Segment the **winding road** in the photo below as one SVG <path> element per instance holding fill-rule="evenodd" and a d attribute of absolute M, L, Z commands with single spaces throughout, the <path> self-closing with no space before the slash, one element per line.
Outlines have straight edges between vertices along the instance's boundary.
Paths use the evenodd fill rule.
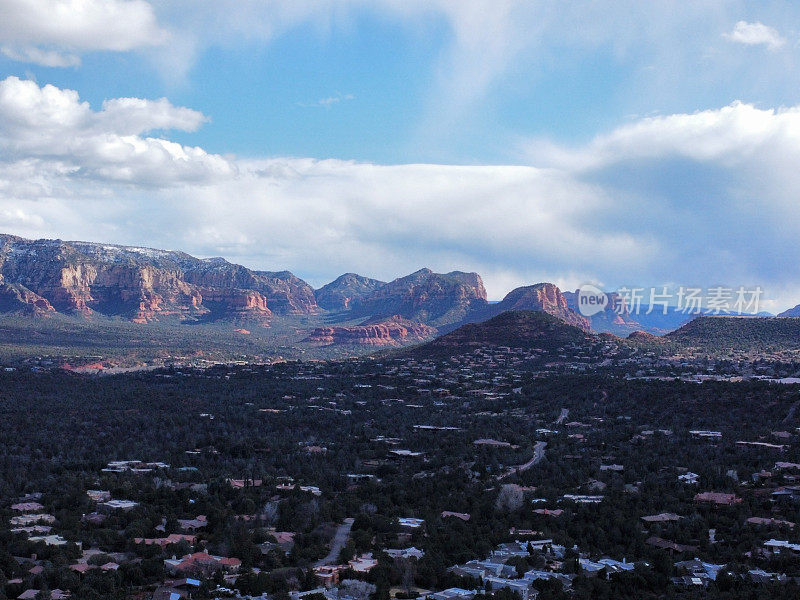
<path fill-rule="evenodd" d="M 537 441 L 534 447 L 534 454 L 532 458 L 524 464 L 511 467 L 504 473 L 497 478 L 499 480 L 524 471 L 538 464 L 545 456 L 545 449 L 548 443 L 541 441 Z"/>
<path fill-rule="evenodd" d="M 337 563 L 340 552 L 347 542 L 354 520 L 353 518 L 346 518 L 338 528 L 333 538 L 331 549 L 328 555 L 324 558 L 314 563 L 314 567 L 329 565 Z"/>

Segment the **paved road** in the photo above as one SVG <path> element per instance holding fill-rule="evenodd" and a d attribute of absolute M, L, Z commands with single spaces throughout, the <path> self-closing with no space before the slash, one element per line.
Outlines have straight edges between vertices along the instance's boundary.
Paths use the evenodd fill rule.
<path fill-rule="evenodd" d="M 800 401 L 795 401 L 790 408 L 787 415 L 784 419 L 782 423 L 785 424 L 790 423 L 794 417 L 795 413 L 800 405 Z"/>
<path fill-rule="evenodd" d="M 511 467 L 503 474 L 498 477 L 498 479 L 502 479 L 526 470 L 538 464 L 545 456 L 545 449 L 548 443 L 541 441 L 535 443 L 534 454 L 532 458 L 524 464 Z"/>
<path fill-rule="evenodd" d="M 564 420 L 568 417 L 569 413 L 569 409 L 563 408 L 562 408 L 559 416 L 555 423 L 557 425 L 558 425 L 562 424 Z"/>
<path fill-rule="evenodd" d="M 331 549 L 328 555 L 314 564 L 315 567 L 327 565 L 336 564 L 338 561 L 339 554 L 347 542 L 354 520 L 353 518 L 346 518 L 338 528 L 334 536 Z"/>

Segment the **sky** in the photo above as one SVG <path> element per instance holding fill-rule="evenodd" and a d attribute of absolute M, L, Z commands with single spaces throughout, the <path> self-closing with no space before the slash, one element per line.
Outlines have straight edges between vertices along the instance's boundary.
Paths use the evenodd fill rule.
<path fill-rule="evenodd" d="M 663 286 L 762 286 L 765 309 L 776 312 L 800 303 L 800 6 L 793 2 L 685 1 L 395 0 L 0 0 L 0 233 L 178 249 L 203 257 L 220 256 L 258 270 L 290 270 L 317 287 L 348 271 L 386 280 L 420 269 L 478 271 L 492 300 L 519 286 L 548 280 L 570 290 L 589 282 L 605 288 Z"/>

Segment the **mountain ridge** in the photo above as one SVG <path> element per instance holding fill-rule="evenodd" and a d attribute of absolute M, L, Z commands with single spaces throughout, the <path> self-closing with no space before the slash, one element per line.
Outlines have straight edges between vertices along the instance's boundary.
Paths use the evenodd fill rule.
<path fill-rule="evenodd" d="M 621 299 L 609 292 L 609 308 L 588 318 L 576 311 L 576 292 L 564 291 L 554 284 L 545 282 L 514 288 L 500 302 L 489 302 L 479 273 L 458 271 L 439 274 L 426 267 L 388 282 L 348 272 L 317 289 L 289 271 L 254 270 L 219 257 L 198 258 L 181 251 L 64 240 L 32 240 L 0 233 L 0 317 L 8 315 L 47 320 L 57 315 L 86 321 L 87 328 L 112 326 L 104 318 L 141 325 L 152 324 L 145 335 L 167 335 L 167 327 L 190 325 L 216 327 L 210 335 L 248 335 L 269 346 L 303 353 L 302 347 L 326 348 L 340 346 L 358 354 L 363 347 L 412 345 L 454 332 L 465 325 L 489 321 L 503 314 L 530 311 L 545 314 L 584 333 L 612 333 L 624 338 L 640 332 L 665 333 L 650 321 L 645 326 L 623 306 L 615 311 Z M 754 331 L 754 325 L 744 325 L 742 335 L 755 339 L 774 335 L 787 345 L 794 339 L 784 323 Z M 693 343 L 692 333 L 708 322 L 701 321 L 665 340 Z M 718 323 L 708 330 L 730 343 L 738 334 Z M 160 322 L 165 326 L 160 333 L 156 325 Z"/>

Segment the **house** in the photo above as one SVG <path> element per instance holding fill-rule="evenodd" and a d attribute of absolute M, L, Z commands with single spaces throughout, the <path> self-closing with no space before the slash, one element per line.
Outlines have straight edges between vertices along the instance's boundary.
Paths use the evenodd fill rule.
<path fill-rule="evenodd" d="M 55 589 L 48 592 L 44 592 L 44 597 L 48 598 L 51 600 L 65 600 L 70 597 L 70 591 L 63 591 L 59 589 Z M 27 600 L 33 600 L 39 597 L 42 592 L 41 590 L 33 589 L 28 589 L 18 596 L 18 599 Z"/>
<path fill-rule="evenodd" d="M 10 519 L 10 524 L 14 526 L 28 526 L 40 523 L 47 523 L 51 524 L 55 522 L 55 516 L 48 514 L 38 513 L 36 514 L 28 514 L 15 516 Z"/>
<path fill-rule="evenodd" d="M 561 497 L 564 500 L 571 501 L 580 504 L 596 504 L 602 502 L 605 496 L 599 495 L 585 495 L 567 494 Z"/>
<path fill-rule="evenodd" d="M 427 600 L 471 600 L 475 596 L 477 592 L 458 588 L 450 588 L 427 595 Z"/>
<path fill-rule="evenodd" d="M 699 483 L 699 475 L 695 473 L 691 472 L 686 473 L 678 476 L 678 481 L 685 484 L 692 485 Z"/>
<path fill-rule="evenodd" d="M 529 557 L 528 544 L 527 542 L 516 541 L 511 543 L 500 543 L 497 548 L 492 554 L 494 557 Z"/>
<path fill-rule="evenodd" d="M 189 592 L 186 590 L 182 590 L 167 586 L 161 586 L 155 590 L 150 600 L 180 600 L 189 598 Z"/>
<path fill-rule="evenodd" d="M 354 571 L 358 573 L 367 573 L 375 567 L 378 563 L 377 559 L 374 559 L 371 552 L 362 555 L 353 559 L 348 562 L 349 567 Z"/>
<path fill-rule="evenodd" d="M 644 542 L 647 544 L 657 548 L 664 549 L 679 553 L 697 551 L 697 547 L 693 546 L 680 544 L 655 536 L 651 536 Z"/>
<path fill-rule="evenodd" d="M 788 462 L 779 461 L 774 464 L 774 470 L 800 470 L 800 464 Z"/>
<path fill-rule="evenodd" d="M 120 510 L 125 511 L 129 511 L 135 508 L 139 503 L 129 500 L 107 500 L 109 501 L 103 502 L 98 505 L 101 510 L 107 511 Z"/>
<path fill-rule="evenodd" d="M 602 571 L 607 567 L 603 564 L 599 563 L 583 558 L 578 559 L 580 568 L 582 573 L 589 577 L 595 577 Z"/>
<path fill-rule="evenodd" d="M 751 580 L 755 583 L 763 584 L 778 583 L 785 583 L 788 579 L 786 575 L 782 574 L 772 573 L 767 572 L 762 569 L 753 569 L 748 571 L 748 574 Z"/>
<path fill-rule="evenodd" d="M 90 569 L 95 568 L 87 563 L 79 562 L 80 563 L 73 564 L 69 566 L 69 569 L 78 573 L 82 575 L 89 571 Z"/>
<path fill-rule="evenodd" d="M 97 526 L 101 525 L 107 518 L 107 516 L 100 513 L 94 512 L 82 516 L 81 522 L 84 523 Z"/>
<path fill-rule="evenodd" d="M 191 545 L 194 545 L 196 541 L 196 536 L 183 534 L 171 534 L 164 538 L 134 538 L 134 544 L 143 544 L 148 546 L 153 545 L 157 545 L 164 549 L 171 544 L 176 544 L 185 541 Z"/>
<path fill-rule="evenodd" d="M 735 445 L 742 447 L 753 447 L 764 448 L 782 451 L 788 446 L 784 445 L 774 444 L 764 442 L 750 441 L 737 441 Z"/>
<path fill-rule="evenodd" d="M 263 484 L 263 480 L 257 479 L 227 479 L 226 481 L 232 488 L 237 489 L 242 489 L 246 487 L 261 487 Z"/>
<path fill-rule="evenodd" d="M 708 579 L 715 581 L 720 570 L 724 568 L 724 565 L 703 562 L 697 558 L 692 559 L 694 560 L 682 561 L 675 563 L 675 567 L 681 570 L 690 572 L 692 576 L 702 579 Z"/>
<path fill-rule="evenodd" d="M 11 506 L 11 510 L 27 513 L 41 511 L 44 507 L 40 503 L 36 502 L 21 502 L 23 503 L 18 503 Z"/>
<path fill-rule="evenodd" d="M 178 523 L 181 528 L 186 531 L 195 531 L 199 529 L 203 528 L 207 526 L 207 517 L 204 515 L 199 515 L 194 519 L 178 519 Z"/>
<path fill-rule="evenodd" d="M 648 523 L 657 523 L 677 521 L 681 520 L 683 517 L 673 513 L 659 513 L 661 514 L 644 516 L 640 519 Z"/>
<path fill-rule="evenodd" d="M 547 539 L 531 540 L 526 542 L 526 548 L 531 548 L 535 551 L 543 552 L 553 547 L 553 540 L 549 538 Z"/>
<path fill-rule="evenodd" d="M 795 544 L 780 540 L 771 539 L 763 543 L 763 546 L 773 554 L 789 554 L 796 555 L 800 554 L 800 544 Z"/>
<path fill-rule="evenodd" d="M 111 499 L 111 495 L 110 491 L 96 490 L 87 490 L 87 494 L 91 500 L 97 503 L 105 502 Z"/>
<path fill-rule="evenodd" d="M 469 562 L 464 566 L 477 569 L 482 573 L 478 577 L 489 576 L 499 576 L 501 573 L 506 563 L 502 562 L 487 560 L 478 561 L 477 559 Z"/>
<path fill-rule="evenodd" d="M 200 580 L 188 578 L 166 583 L 154 591 L 151 600 L 178 600 L 191 597 L 191 591 L 200 587 Z"/>
<path fill-rule="evenodd" d="M 722 438 L 722 434 L 720 431 L 698 430 L 690 430 L 690 434 L 695 438 L 710 439 L 718 439 Z"/>
<path fill-rule="evenodd" d="M 168 559 L 164 560 L 165 570 L 172 575 L 201 574 L 210 574 L 219 571 L 223 571 L 227 573 L 233 573 L 237 572 L 241 564 L 239 559 L 211 555 L 205 552 L 199 552 L 179 558 Z"/>
<path fill-rule="evenodd" d="M 714 492 L 704 492 L 696 495 L 695 494 L 694 501 L 698 503 L 708 503 L 720 506 L 730 506 L 736 504 L 741 503 L 742 499 L 738 497 L 734 494 Z"/>
<path fill-rule="evenodd" d="M 571 586 L 572 581 L 571 577 L 575 577 L 566 574 L 550 571 L 538 570 L 534 569 L 529 571 L 524 574 L 523 579 L 533 582 L 537 580 L 545 580 L 545 581 L 553 579 L 560 581 L 565 589 Z"/>
<path fill-rule="evenodd" d="M 546 516 L 557 517 L 561 516 L 564 513 L 563 509 L 552 509 L 540 508 L 535 510 L 534 508 L 533 513 Z"/>
<path fill-rule="evenodd" d="M 376 475 L 372 474 L 352 473 L 347 475 L 347 477 L 351 482 L 356 483 L 364 482 L 376 479 Z"/>
<path fill-rule="evenodd" d="M 635 567 L 634 563 L 629 563 L 623 558 L 622 562 L 609 558 L 600 558 L 597 562 L 606 566 L 607 572 L 612 573 L 633 571 Z"/>
<path fill-rule="evenodd" d="M 800 500 L 800 486 L 784 486 L 776 489 L 771 495 L 771 499 L 774 501 L 792 501 L 792 502 Z"/>
<path fill-rule="evenodd" d="M 47 535 L 45 536 L 39 536 L 29 537 L 28 541 L 36 543 L 41 542 L 48 546 L 59 546 L 66 545 L 69 541 L 59 535 Z"/>
<path fill-rule="evenodd" d="M 315 567 L 313 570 L 316 576 L 325 588 L 329 588 L 339 583 L 339 576 L 342 569 L 342 565 L 325 565 L 321 566 Z"/>
<path fill-rule="evenodd" d="M 398 523 L 400 527 L 407 528 L 415 529 L 420 527 L 424 523 L 424 519 L 405 517 L 407 518 L 399 518 Z"/>
<path fill-rule="evenodd" d="M 523 579 L 510 579 L 490 576 L 484 579 L 484 583 L 492 590 L 507 589 L 518 593 L 523 600 L 534 600 L 538 595 L 538 591 L 532 587 L 531 582 Z"/>
<path fill-rule="evenodd" d="M 521 529 L 513 527 L 509 530 L 509 535 L 529 536 L 533 536 L 542 535 L 541 532 L 529 529 Z M 538 512 L 535 509 L 534 512 Z M 559 512 L 564 512 L 562 511 L 559 510 Z"/>
<path fill-rule="evenodd" d="M 686 576 L 675 577 L 671 578 L 671 581 L 675 586 L 691 588 L 704 588 L 708 586 L 709 582 L 708 577 L 700 577 L 685 575 Z"/>
<path fill-rule="evenodd" d="M 756 525 L 786 527 L 790 528 L 794 528 L 795 523 L 788 521 L 773 518 L 751 517 L 746 520 L 746 523 Z"/>
<path fill-rule="evenodd" d="M 443 511 L 441 514 L 441 518 L 452 517 L 458 518 L 466 522 L 470 520 L 470 514 L 466 513 L 462 513 L 449 511 Z"/>
<path fill-rule="evenodd" d="M 423 558 L 425 554 L 423 550 L 418 549 L 415 547 L 404 549 L 386 549 L 385 552 L 388 555 L 393 558 L 403 558 L 408 559 L 413 558 L 418 559 Z"/>
<path fill-rule="evenodd" d="M 472 577 L 476 579 L 482 578 L 485 574 L 484 570 L 482 568 L 472 565 L 469 564 L 465 565 L 452 567 L 448 570 L 457 575 L 462 576 Z"/>

